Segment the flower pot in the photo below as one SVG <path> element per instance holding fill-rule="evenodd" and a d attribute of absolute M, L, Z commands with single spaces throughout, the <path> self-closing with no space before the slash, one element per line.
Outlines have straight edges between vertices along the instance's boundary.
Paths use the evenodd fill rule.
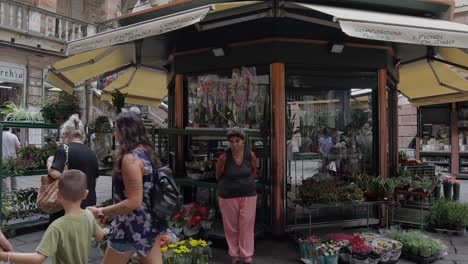
<path fill-rule="evenodd" d="M 455 201 L 459 201 L 460 199 L 460 188 L 461 188 L 460 184 L 453 184 L 453 200 Z"/>
<path fill-rule="evenodd" d="M 439 184 L 438 183 L 435 187 L 434 191 L 433 192 L 433 197 L 437 199 L 439 199 L 441 194 L 441 185 Z"/>
<path fill-rule="evenodd" d="M 400 257 L 402 253 L 402 251 L 401 247 L 393 250 L 392 249 L 389 259 L 390 263 L 392 261 L 397 261 Z"/>
<path fill-rule="evenodd" d="M 444 198 L 450 200 L 452 199 L 453 184 L 450 182 L 446 183 L 444 183 L 443 186 Z"/>
<path fill-rule="evenodd" d="M 200 229 L 200 226 L 195 227 L 191 227 L 185 226 L 183 228 L 183 232 L 186 237 L 190 237 L 195 235 L 199 233 Z"/>
<path fill-rule="evenodd" d="M 183 227 L 178 227 L 170 226 L 170 228 L 174 233 L 178 235 L 182 233 L 183 229 Z"/>
<path fill-rule="evenodd" d="M 338 264 L 338 260 L 339 256 L 337 255 L 333 255 L 335 256 L 324 256 L 325 260 L 325 264 Z"/>
<path fill-rule="evenodd" d="M 325 261 L 325 260 L 324 256 L 320 255 L 321 256 L 313 256 L 309 257 L 309 260 L 313 261 L 312 262 L 312 263 L 317 264 L 326 264 Z"/>
<path fill-rule="evenodd" d="M 201 227 L 205 230 L 210 230 L 212 226 L 213 222 L 211 221 L 202 221 L 201 223 Z"/>
<path fill-rule="evenodd" d="M 347 252 L 343 252 L 339 254 L 339 256 L 340 262 L 345 263 L 349 263 L 350 261 L 350 254 Z"/>
<path fill-rule="evenodd" d="M 353 253 L 351 256 L 350 260 L 350 264 L 368 264 L 369 262 L 369 254 L 359 254 Z"/>

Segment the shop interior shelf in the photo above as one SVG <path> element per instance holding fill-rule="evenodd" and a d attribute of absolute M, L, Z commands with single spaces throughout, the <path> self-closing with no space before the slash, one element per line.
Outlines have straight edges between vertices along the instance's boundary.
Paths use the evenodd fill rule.
<path fill-rule="evenodd" d="M 448 166 L 451 164 L 448 162 L 443 162 L 433 161 L 429 161 L 425 160 L 424 163 L 437 165 L 442 166 Z"/>
<path fill-rule="evenodd" d="M 420 154 L 425 155 L 451 155 L 451 152 L 449 151 L 420 151 Z"/>
<path fill-rule="evenodd" d="M 310 210 L 326 208 L 346 207 L 363 206 L 371 206 L 385 204 L 392 204 L 394 200 L 378 200 L 376 201 L 360 201 L 343 203 L 325 204 L 313 204 L 303 207 L 306 209 Z"/>

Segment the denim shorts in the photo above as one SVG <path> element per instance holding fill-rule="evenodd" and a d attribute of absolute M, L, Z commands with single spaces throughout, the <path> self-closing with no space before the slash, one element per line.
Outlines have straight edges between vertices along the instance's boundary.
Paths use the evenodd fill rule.
<path fill-rule="evenodd" d="M 125 253 L 131 252 L 135 252 L 137 251 L 135 247 L 135 246 L 128 242 L 117 242 L 110 240 L 108 240 L 108 247 L 117 252 L 122 254 Z"/>

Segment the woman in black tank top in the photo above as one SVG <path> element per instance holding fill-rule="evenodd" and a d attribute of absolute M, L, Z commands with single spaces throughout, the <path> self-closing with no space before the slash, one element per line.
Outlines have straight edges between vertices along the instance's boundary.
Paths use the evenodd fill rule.
<path fill-rule="evenodd" d="M 232 258 L 232 263 L 252 263 L 252 258 L 254 251 L 254 232 L 256 205 L 257 198 L 255 181 L 256 171 L 256 157 L 254 153 L 244 147 L 245 133 L 240 128 L 234 127 L 228 132 L 227 137 L 230 143 L 230 147 L 219 157 L 216 166 L 216 176 L 219 182 L 218 187 L 218 200 L 222 215 L 226 238 L 229 248 L 229 253 Z"/>

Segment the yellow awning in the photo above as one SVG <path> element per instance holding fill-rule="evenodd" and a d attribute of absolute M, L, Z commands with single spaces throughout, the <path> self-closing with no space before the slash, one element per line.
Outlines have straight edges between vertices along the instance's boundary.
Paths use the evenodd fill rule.
<path fill-rule="evenodd" d="M 114 82 L 105 88 L 101 96 L 101 100 L 108 101 L 112 101 L 112 96 L 109 94 L 116 89 L 123 93 L 128 93 L 124 103 L 141 105 L 158 106 L 163 98 L 167 96 L 167 92 L 168 81 L 166 72 L 142 66 L 134 67 L 128 70 Z"/>
<path fill-rule="evenodd" d="M 442 57 L 444 60 L 455 63 L 461 65 L 465 67 L 468 67 L 468 54 L 460 49 L 442 48 L 439 51 L 439 53 Z M 468 70 L 458 69 L 461 71 L 467 74 L 468 74 Z"/>
<path fill-rule="evenodd" d="M 134 43 L 104 48 L 75 55 L 66 59 L 60 61 L 52 65 L 47 76 L 46 81 L 55 86 L 69 93 L 74 91 L 70 88 L 72 83 L 75 87 L 76 86 L 105 73 L 116 71 L 128 65 L 135 63 L 135 48 Z"/>
<path fill-rule="evenodd" d="M 437 61 L 433 62 L 434 69 L 441 82 L 456 89 L 453 89 L 440 85 L 437 79 L 426 60 L 423 60 L 405 65 L 400 69 L 400 82 L 397 89 L 404 95 L 409 98 L 410 102 L 414 105 L 424 105 L 446 103 L 468 100 L 468 81 L 460 74 L 459 69 Z M 454 62 L 460 60 L 460 64 L 466 64 L 468 60 L 468 55 L 462 51 L 457 49 L 443 49 L 442 55 L 444 60 Z"/>
<path fill-rule="evenodd" d="M 240 2 L 235 2 L 223 3 L 219 3 L 214 5 L 214 9 L 209 12 L 209 14 L 216 13 L 233 9 L 245 6 L 252 5 L 259 3 L 261 1 L 244 1 Z"/>
<path fill-rule="evenodd" d="M 61 78 L 54 73 L 50 71 L 47 74 L 47 76 L 46 81 L 56 87 L 61 89 L 66 92 L 70 94 L 72 94 L 75 88 L 66 82 Z"/>

